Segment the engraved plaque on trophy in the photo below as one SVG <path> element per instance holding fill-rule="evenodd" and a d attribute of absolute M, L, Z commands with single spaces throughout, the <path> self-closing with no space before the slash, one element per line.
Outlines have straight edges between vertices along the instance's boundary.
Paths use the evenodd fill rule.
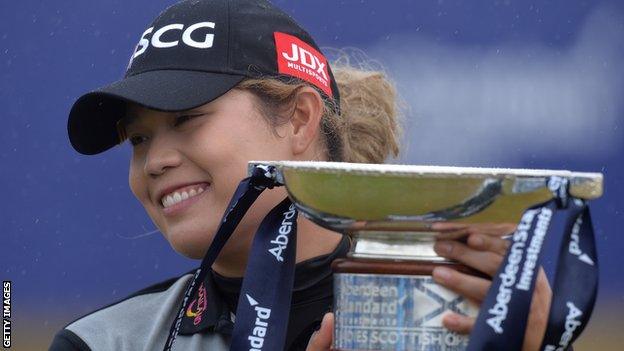
<path fill-rule="evenodd" d="M 434 282 L 431 276 L 434 267 L 444 265 L 471 274 L 480 275 L 470 268 L 437 256 L 432 246 L 441 233 L 432 229 L 432 224 L 437 222 L 474 223 L 518 223 L 526 208 L 554 198 L 548 183 L 552 176 L 567 180 L 569 194 L 576 198 L 590 200 L 602 196 L 602 174 L 551 170 L 508 169 L 318 162 L 270 161 L 254 161 L 249 164 L 274 165 L 277 169 L 279 182 L 285 184 L 290 197 L 304 215 L 321 226 L 349 235 L 352 239 L 352 246 L 347 258 L 334 261 L 334 307 L 335 317 L 334 350 L 464 350 L 468 343 L 468 336 L 453 333 L 442 326 L 442 317 L 450 311 L 476 317 L 478 310 L 471 302 Z"/>

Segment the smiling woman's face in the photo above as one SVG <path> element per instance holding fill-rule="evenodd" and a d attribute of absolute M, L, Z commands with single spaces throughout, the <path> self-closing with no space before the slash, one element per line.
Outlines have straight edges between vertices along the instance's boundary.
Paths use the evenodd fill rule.
<path fill-rule="evenodd" d="M 277 128 L 277 134 L 287 136 L 279 138 L 255 107 L 256 97 L 248 92 L 234 89 L 210 103 L 182 113 L 159 112 L 134 105 L 129 107 L 126 133 L 133 146 L 133 154 L 130 166 L 129 179 L 131 190 L 144 207 L 156 225 L 176 251 L 190 258 L 201 258 L 212 240 L 226 207 L 240 180 L 246 176 L 247 162 L 251 160 L 269 160 L 292 159 L 293 155 L 288 135 L 288 124 Z M 266 213 L 287 195 L 283 190 L 273 190 L 264 193 L 244 218 L 234 235 L 247 235 L 255 230 Z M 237 240 L 230 240 L 221 255 L 238 252 L 249 246 L 248 240 Z"/>

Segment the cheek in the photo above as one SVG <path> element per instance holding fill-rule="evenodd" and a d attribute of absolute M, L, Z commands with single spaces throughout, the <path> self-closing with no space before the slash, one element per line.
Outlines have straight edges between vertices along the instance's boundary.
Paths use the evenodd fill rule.
<path fill-rule="evenodd" d="M 279 144 L 273 135 L 268 132 L 266 125 L 258 123 L 255 116 L 225 116 L 228 118 L 220 118 L 196 131 L 191 138 L 191 144 L 187 151 L 190 160 L 204 170 L 208 172 L 215 182 L 215 186 L 225 186 L 229 196 L 231 195 L 239 181 L 247 175 L 247 163 L 252 160 L 278 159 L 282 158 Z"/>
<path fill-rule="evenodd" d="M 262 119 L 258 124 L 254 116 L 240 117 L 231 115 L 219 120 L 214 120 L 195 131 L 187 141 L 189 147 L 185 147 L 185 153 L 188 157 L 187 161 L 209 175 L 211 182 L 211 206 L 218 221 L 225 210 L 227 205 L 241 180 L 247 176 L 248 161 L 258 160 L 284 159 L 279 142 L 283 142 L 283 139 L 277 139 L 268 130 Z"/>
<path fill-rule="evenodd" d="M 202 141 L 189 151 L 189 157 L 188 161 L 198 168 L 209 177 L 211 183 L 210 188 L 209 204 L 211 211 L 216 216 L 220 216 L 225 210 L 240 180 L 246 177 L 246 168 L 247 162 L 245 158 L 236 147 L 235 140 L 227 135 L 222 135 L 216 138 L 201 137 Z"/>
<path fill-rule="evenodd" d="M 141 172 L 139 168 L 138 162 L 133 158 L 130 163 L 129 172 L 129 185 L 132 192 L 137 199 L 143 204 L 143 199 L 147 193 L 147 188 L 146 183 L 142 176 L 141 177 Z"/>
<path fill-rule="evenodd" d="M 158 210 L 151 201 L 149 197 L 146 180 L 143 173 L 142 167 L 140 167 L 139 162 L 134 159 L 131 162 L 129 172 L 129 185 L 132 192 L 135 197 L 142 205 L 156 226 L 165 234 L 165 229 L 163 226 L 164 222 L 160 217 Z"/>

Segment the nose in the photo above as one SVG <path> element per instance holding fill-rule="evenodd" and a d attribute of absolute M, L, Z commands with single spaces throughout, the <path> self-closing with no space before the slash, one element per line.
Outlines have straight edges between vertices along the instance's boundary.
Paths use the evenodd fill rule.
<path fill-rule="evenodd" d="M 180 152 L 173 145 L 172 141 L 163 136 L 158 137 L 154 136 L 149 145 L 149 149 L 145 158 L 144 171 L 146 175 L 152 177 L 152 178 L 157 177 L 163 174 L 168 170 L 179 166 L 182 160 Z"/>

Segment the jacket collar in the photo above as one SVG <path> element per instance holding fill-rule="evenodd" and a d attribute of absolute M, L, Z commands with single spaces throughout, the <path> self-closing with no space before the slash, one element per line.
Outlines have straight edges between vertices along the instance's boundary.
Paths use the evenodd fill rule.
<path fill-rule="evenodd" d="M 183 316 L 180 328 L 179 334 L 184 335 L 190 335 L 201 332 L 217 332 L 225 334 L 232 334 L 234 314 L 229 309 L 223 300 L 218 291 L 213 280 L 213 276 L 209 272 L 201 283 L 198 290 L 192 299 Z"/>

